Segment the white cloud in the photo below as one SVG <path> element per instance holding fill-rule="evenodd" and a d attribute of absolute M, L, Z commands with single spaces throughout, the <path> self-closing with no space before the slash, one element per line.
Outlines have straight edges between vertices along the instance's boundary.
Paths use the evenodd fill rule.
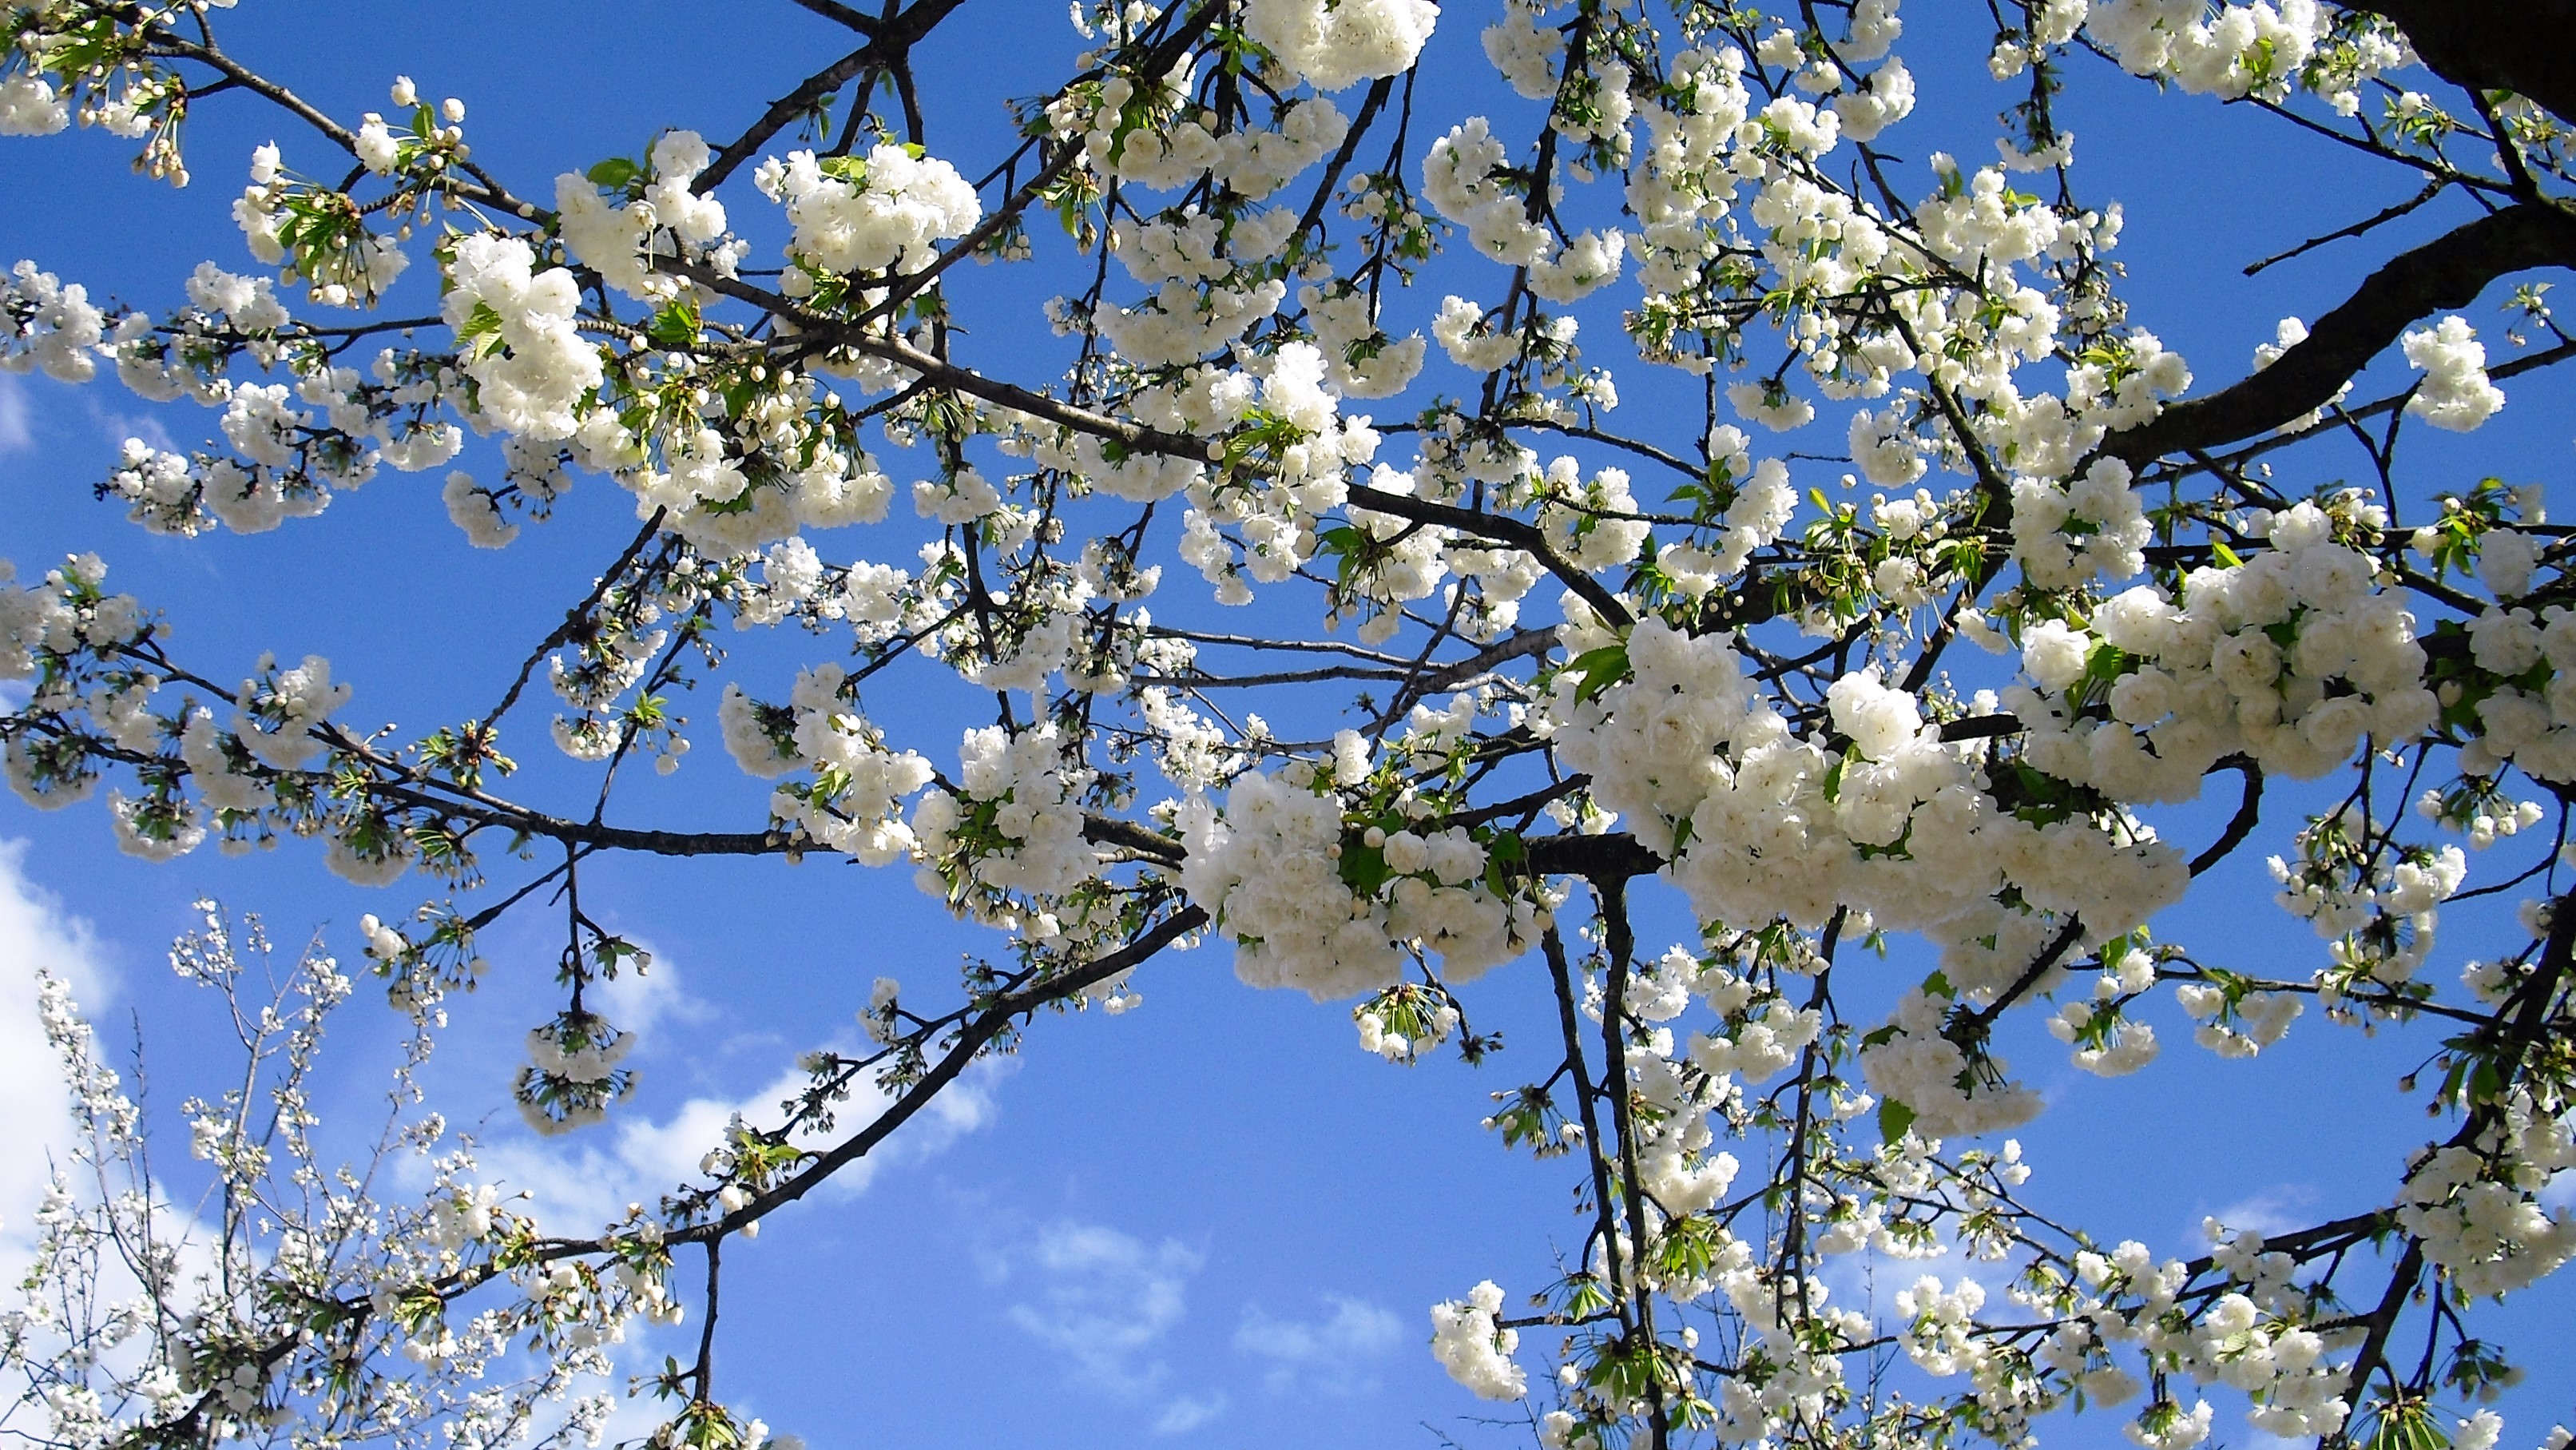
<path fill-rule="evenodd" d="M 33 410 L 24 383 L 14 375 L 0 373 L 0 456 L 34 448 Z"/>
<path fill-rule="evenodd" d="M 1220 1416 L 1230 1403 L 1223 1391 L 1211 1391 L 1204 1395 L 1180 1397 L 1170 1402 L 1151 1426 L 1156 1434 L 1180 1436 Z"/>
<path fill-rule="evenodd" d="M 59 902 L 25 876 L 26 841 L 0 841 L 0 1270 L 14 1281 L 32 1248 L 33 1217 L 53 1169 L 73 1141 L 74 1123 L 57 1059 L 44 1037 L 37 1006 L 37 974 L 47 970 L 70 985 L 75 999 L 93 1018 L 104 1003 L 108 979 L 88 923 L 66 916 Z"/>
<path fill-rule="evenodd" d="M 2304 1185 L 2279 1184 L 2213 1211 L 2212 1216 L 2230 1230 L 2259 1232 L 2268 1238 L 2311 1225 L 2316 1221 L 2313 1208 L 2317 1195 L 2314 1189 Z M 2205 1238 L 2202 1224 L 2194 1223 L 2183 1243 L 2197 1242 Z"/>
<path fill-rule="evenodd" d="M 621 1030 L 644 1033 L 666 1021 L 696 1025 L 713 1015 L 709 1004 L 686 991 L 677 961 L 639 939 L 651 962 L 642 972 L 629 965 L 616 976 L 590 988 L 603 1014 Z"/>
<path fill-rule="evenodd" d="M 1205 1263 L 1205 1255 L 1169 1238 L 1154 1246 L 1109 1226 L 1063 1220 L 1040 1227 L 1025 1241 L 987 1258 L 988 1271 L 999 1280 L 1019 1282 L 1028 1296 L 1007 1309 L 1009 1320 L 1062 1358 L 1069 1379 L 1078 1386 L 1118 1400 L 1162 1400 L 1151 1427 L 1156 1434 L 1182 1435 L 1221 1416 L 1230 1402 L 1221 1390 L 1161 1395 L 1171 1369 L 1155 1351 L 1186 1315 L 1187 1284 Z"/>
<path fill-rule="evenodd" d="M 151 414 L 126 414 L 107 408 L 93 396 L 87 400 L 90 416 L 102 436 L 114 447 L 120 448 L 128 438 L 138 438 L 155 449 L 167 452 L 183 452 L 159 416 Z"/>
<path fill-rule="evenodd" d="M 520 1134 L 488 1140 L 476 1149 L 484 1180 L 531 1196 L 523 1206 L 549 1234 L 592 1233 L 621 1215 L 629 1202 L 650 1205 L 683 1182 L 701 1178 L 699 1164 L 708 1151 L 720 1145 L 735 1114 L 755 1124 L 780 1122 L 780 1103 L 800 1093 L 809 1081 L 803 1072 L 791 1068 L 760 1089 L 738 1098 L 694 1097 L 661 1122 L 613 1109 L 605 1125 L 547 1140 Z M 992 1121 L 994 1069 L 982 1066 L 962 1076 L 870 1154 L 842 1168 L 816 1195 L 824 1198 L 856 1196 L 887 1166 L 928 1156 Z M 858 1131 L 880 1115 L 889 1100 L 865 1086 L 838 1110 L 833 1133 L 800 1135 L 799 1144 L 823 1147 Z"/>
<path fill-rule="evenodd" d="M 1828 1301 L 1837 1307 L 1879 1315 L 1882 1326 L 1892 1311 L 1893 1296 L 1927 1274 L 1947 1280 L 1963 1275 L 1993 1284 L 2002 1281 L 1992 1267 L 1970 1263 L 1960 1255 L 1958 1242 L 1946 1233 L 1938 1236 L 1939 1252 L 1926 1255 L 1902 1257 L 1869 1247 L 1824 1258 L 1814 1275 L 1827 1290 Z"/>
<path fill-rule="evenodd" d="M 1394 1312 L 1363 1300 L 1339 1294 L 1327 1294 L 1330 1314 L 1314 1322 L 1272 1319 L 1257 1306 L 1247 1306 L 1234 1342 L 1238 1350 L 1269 1362 L 1263 1379 L 1273 1393 L 1305 1392 L 1344 1398 L 1376 1388 L 1370 1370 L 1402 1337 L 1402 1322 Z"/>

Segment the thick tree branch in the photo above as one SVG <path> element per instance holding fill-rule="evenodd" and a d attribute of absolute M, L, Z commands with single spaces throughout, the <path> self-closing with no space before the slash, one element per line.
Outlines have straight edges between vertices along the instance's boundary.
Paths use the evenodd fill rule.
<path fill-rule="evenodd" d="M 2258 823 L 2263 784 L 2262 768 L 2250 757 L 2238 753 L 2220 761 L 2218 768 L 2233 769 L 2241 773 L 2244 784 L 2240 806 L 2220 836 L 2190 862 L 2189 873 L 2196 877 L 2217 864 L 2242 844 Z"/>
<path fill-rule="evenodd" d="M 1666 862 L 1625 832 L 1590 836 L 1560 835 L 1534 838 L 1527 841 L 1529 871 L 1538 875 L 1579 875 L 1597 882 L 1649 875 L 1661 870 Z"/>
<path fill-rule="evenodd" d="M 2350 298 L 2318 320 L 2305 340 L 2289 348 L 2267 367 L 2208 397 L 2174 403 L 2152 420 L 2109 436 L 2102 451 L 2137 464 L 2170 453 L 2217 447 L 2269 431 L 2327 405 L 2341 387 L 2412 325 L 2442 310 L 2470 305 L 2487 284 L 2510 273 L 2543 266 L 2576 266 L 2576 217 L 2552 202 L 2528 202 L 2500 210 L 2392 259 L 2366 279 Z"/>
<path fill-rule="evenodd" d="M 798 6 L 872 38 L 882 32 L 880 22 L 834 0 L 793 0 Z"/>
<path fill-rule="evenodd" d="M 2526 97 L 2563 118 L 2576 122 L 2576 0 L 2523 0 L 2507 5 L 2470 0 L 2361 0 L 2345 8 L 2383 17 L 2402 30 L 2419 58 L 2438 75 L 2469 91 L 2506 90 Z"/>

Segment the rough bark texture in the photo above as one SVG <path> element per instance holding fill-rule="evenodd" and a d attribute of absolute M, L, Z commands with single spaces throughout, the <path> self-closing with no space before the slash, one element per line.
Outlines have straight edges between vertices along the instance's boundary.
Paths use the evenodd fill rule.
<path fill-rule="evenodd" d="M 2420 59 L 2443 78 L 2470 90 L 2510 90 L 2571 121 L 2576 121 L 2576 0 L 2371 0 L 2346 7 L 2385 18 L 2404 32 Z"/>

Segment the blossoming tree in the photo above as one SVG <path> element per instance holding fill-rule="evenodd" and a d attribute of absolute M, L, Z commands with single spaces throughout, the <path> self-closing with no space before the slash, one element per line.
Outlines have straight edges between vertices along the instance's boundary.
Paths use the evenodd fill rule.
<path fill-rule="evenodd" d="M 121 845 L 151 859 L 291 839 L 394 903 L 363 922 L 364 965 L 428 1034 L 504 913 L 563 913 L 562 1011 L 533 1030 L 516 1095 L 544 1131 L 598 1121 L 630 1086 L 596 989 L 638 953 L 581 909 L 580 873 L 603 853 L 853 858 L 993 933 L 961 982 L 877 983 L 867 1053 L 814 1052 L 801 1099 L 708 1145 L 702 1175 L 586 1238 L 541 1235 L 458 1159 L 408 1208 L 310 1169 L 312 1038 L 351 980 L 317 954 L 241 1019 L 260 1084 L 197 1115 L 227 1206 L 214 1270 L 155 1240 L 136 1113 L 59 989 L 46 1016 L 87 1112 L 91 1182 L 49 1207 L 39 1280 L 53 1297 L 7 1331 L 48 1444 L 519 1437 L 596 1431 L 600 1408 L 545 1409 L 634 1317 L 713 1316 L 723 1247 L 875 1150 L 982 1056 L 1043 1044 L 1050 1009 L 1131 1007 L 1160 953 L 1205 938 L 1251 983 L 1347 1004 L 1370 1052 L 1489 1051 L 1452 990 L 1489 972 L 1550 1004 L 1559 1033 L 1518 1066 L 1486 1127 L 1579 1180 L 1578 1248 L 1553 1284 L 1475 1287 L 1431 1310 L 1432 1352 L 1469 1391 L 1527 1404 L 1546 1446 L 2022 1444 L 2048 1414 L 2082 1409 L 2163 1450 L 2212 1434 L 2211 1384 L 2242 1392 L 2257 1430 L 2391 1447 L 2495 1444 L 2480 1397 L 2514 1373 L 2477 1316 L 2576 1256 L 2576 1221 L 2543 1197 L 2576 1159 L 2576 912 L 2557 890 L 2576 765 L 2576 587 L 2536 486 L 2452 486 L 2409 463 L 2421 429 L 2476 431 L 2516 378 L 2576 356 L 2530 272 L 2576 264 L 2576 5 L 2030 0 L 1899 15 L 1895 2 L 1200 0 L 1077 7 L 1054 88 L 1010 97 L 1011 145 L 959 155 L 914 65 L 962 0 L 804 1 L 848 46 L 748 118 L 676 113 L 644 152 L 505 177 L 476 159 L 465 106 L 394 79 L 386 112 L 335 117 L 223 39 L 229 4 L 18 0 L 1 11 L 0 134 L 104 127 L 186 200 L 244 162 L 185 150 L 192 111 L 268 106 L 279 129 L 229 199 L 248 256 L 202 264 L 157 307 L 102 306 L 68 258 L 19 263 L 0 289 L 0 365 L 219 409 L 221 440 L 186 454 L 130 442 L 97 493 L 153 534 L 329 529 L 332 498 L 388 472 L 440 477 L 446 514 L 476 546 L 504 550 L 573 487 L 631 494 L 636 523 L 587 578 L 526 581 L 570 610 L 464 723 L 367 734 L 342 720 L 365 664 L 200 658 L 86 554 L 0 592 L 0 675 L 26 683 L 0 730 L 15 791 L 45 809 L 96 794 Z M 2144 1001 L 2170 989 L 2218 1057 L 2254 1056 L 2293 1025 L 2420 1036 L 2421 1151 L 2295 1232 L 2228 1229 L 2192 1258 L 2050 1218 L 2008 1133 L 2044 1107 L 1992 1047 L 2008 1016 L 2039 1020 L 2090 1073 L 2156 1071 Z M 2070 87 L 2150 87 L 2222 98 L 2332 139 L 2421 193 L 2342 227 L 2342 300 L 2250 359 L 2187 363 L 2127 317 L 2118 207 L 2090 194 L 2055 109 Z M 2249 964 L 2149 927 L 2233 852 L 2272 852 L 2280 906 L 2316 928 L 2311 960 Z M 1990 36 L 2002 130 L 1906 158 L 1908 25 Z M 714 737 L 749 778 L 734 831 L 668 830 L 620 811 L 619 771 Z M 1825 1262 L 1957 1249 L 1994 1272 L 1914 1281 L 1886 1315 L 1833 1300 Z M 701 1354 L 666 1373 L 664 1444 L 756 1445 Z M 2436 910 L 2467 890 L 2521 900 L 2522 945 L 2476 962 L 2436 952 Z M 1031 270 L 1062 295 L 1017 336 L 959 331 L 951 303 Z M 723 669 L 720 629 L 802 630 L 811 660 L 791 681 Z M 219 920 L 181 953 L 190 975 L 240 988 L 246 943 Z M 932 740 L 898 700 L 945 683 L 991 723 Z M 528 751 L 591 763 L 581 799 L 513 790 Z M 1641 938 L 1645 910 L 1700 924 L 1685 941 Z M 140 1280 L 146 1311 L 99 1307 L 118 1272 Z M 2457 312 L 2512 290 L 2494 338 Z M 397 1122 L 388 1145 L 435 1143 L 435 1117 Z"/>

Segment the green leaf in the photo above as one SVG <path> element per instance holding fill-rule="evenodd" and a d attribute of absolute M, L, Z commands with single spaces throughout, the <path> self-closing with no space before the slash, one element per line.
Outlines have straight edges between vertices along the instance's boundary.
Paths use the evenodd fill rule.
<path fill-rule="evenodd" d="M 2504 1096 L 2504 1078 L 2492 1061 L 2480 1060 L 2469 1077 L 2467 1088 L 2467 1104 L 2471 1106 L 2498 1101 Z"/>
<path fill-rule="evenodd" d="M 498 345 L 503 319 L 488 303 L 477 302 L 467 320 L 456 329 L 455 338 L 460 351 L 476 357 Z"/>
<path fill-rule="evenodd" d="M 1587 701 L 1597 698 L 1602 692 L 1628 675 L 1630 668 L 1625 642 L 1589 651 L 1577 657 L 1567 668 L 1582 675 L 1584 680 L 1577 692 L 1578 699 Z"/>
<path fill-rule="evenodd" d="M 1910 1129 L 1917 1117 L 1915 1110 L 1894 1098 L 1882 1098 L 1877 1110 L 1877 1118 L 1884 1142 L 1893 1143 L 1902 1138 Z"/>
<path fill-rule="evenodd" d="M 1345 840 L 1337 864 L 1340 876 L 1356 895 L 1372 898 L 1377 891 L 1393 874 L 1386 864 L 1383 848 L 1366 845 L 1361 839 Z"/>
<path fill-rule="evenodd" d="M 684 296 L 674 300 L 655 314 L 646 327 L 647 336 L 659 346 L 676 349 L 692 347 L 699 341 L 700 317 L 694 298 Z"/>
<path fill-rule="evenodd" d="M 626 157 L 611 157 L 596 164 L 585 173 L 587 179 L 605 191 L 622 192 L 643 175 L 643 168 L 636 162 Z"/>

